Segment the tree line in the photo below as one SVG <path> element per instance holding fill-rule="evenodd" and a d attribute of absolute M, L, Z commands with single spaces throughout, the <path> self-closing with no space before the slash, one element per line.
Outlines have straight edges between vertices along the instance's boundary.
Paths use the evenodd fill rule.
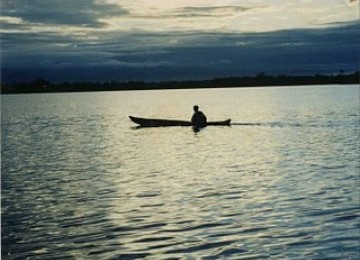
<path fill-rule="evenodd" d="M 248 87 L 267 86 L 282 86 L 305 85 L 338 84 L 360 84 L 360 78 L 359 71 L 350 74 L 346 74 L 341 70 L 337 75 L 324 75 L 318 74 L 310 76 L 301 75 L 297 76 L 283 75 L 268 75 L 262 72 L 254 76 L 231 77 L 221 78 L 216 78 L 209 80 L 196 80 L 174 81 L 147 82 L 143 81 L 125 81 L 121 82 L 117 81 L 95 82 L 78 82 L 80 81 L 55 83 L 42 78 L 27 82 L 2 84 L 1 89 L 2 94 L 31 93 L 64 92 L 99 91 L 141 90 L 166 89 L 210 88 Z"/>

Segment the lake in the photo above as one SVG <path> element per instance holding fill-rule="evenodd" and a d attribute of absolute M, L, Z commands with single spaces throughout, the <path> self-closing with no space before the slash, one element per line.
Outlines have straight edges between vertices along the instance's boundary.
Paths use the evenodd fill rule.
<path fill-rule="evenodd" d="M 342 86 L 320 86 L 138 91 L 13 95 L 2 95 L 1 144 L 2 232 L 2 258 L 7 259 L 253 259 L 266 258 L 283 259 L 359 259 L 360 234 L 359 85 Z M 190 127 L 175 127 L 135 129 L 128 116 L 181 119 L 189 119 L 196 103 L 211 121 L 232 118 L 232 126 L 210 126 L 195 134 Z"/>

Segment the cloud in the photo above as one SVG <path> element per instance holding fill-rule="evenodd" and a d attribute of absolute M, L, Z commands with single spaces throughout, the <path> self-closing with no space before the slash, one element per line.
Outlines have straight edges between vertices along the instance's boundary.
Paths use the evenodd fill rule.
<path fill-rule="evenodd" d="M 359 1 L 357 0 L 345 0 L 345 1 L 348 7 L 349 6 L 358 6 L 359 5 Z"/>
<path fill-rule="evenodd" d="M 168 66 L 173 66 L 174 64 L 174 62 L 167 61 L 163 61 L 159 60 L 158 61 L 148 60 L 143 60 L 145 61 L 137 62 L 131 62 L 115 61 L 113 64 L 117 65 L 115 66 L 120 66 L 138 68 L 152 68 Z"/>
<path fill-rule="evenodd" d="M 199 18 L 210 17 L 214 18 L 219 17 L 225 17 L 234 15 L 238 13 L 248 11 L 254 8 L 242 6 L 217 6 L 195 7 L 190 6 L 188 7 L 183 7 L 163 10 L 159 9 L 154 10 L 156 11 L 151 11 L 144 15 L 140 15 L 135 13 L 129 16 L 133 18 L 161 19 L 176 18 Z"/>
<path fill-rule="evenodd" d="M 304 29 L 279 31 L 275 32 L 238 34 L 232 33 L 211 33 L 191 32 L 180 34 L 176 32 L 170 33 L 137 32 L 137 34 L 123 34 L 99 42 L 89 43 L 85 40 L 77 42 L 76 49 L 70 38 L 57 35 L 30 34 L 22 36 L 18 34 L 5 35 L 5 48 L 17 51 L 4 51 L 2 69 L 7 80 L 22 80 L 43 77 L 52 80 L 127 80 L 131 79 L 146 80 L 181 79 L 193 79 L 247 75 L 262 72 L 278 74 L 310 74 L 336 72 L 340 70 L 351 71 L 358 69 L 358 32 L 360 28 L 359 23 L 345 23 L 340 25 L 319 29 Z M 44 44 L 38 44 L 28 45 L 25 41 L 28 37 Z M 175 39 L 177 44 L 170 44 L 169 39 Z M 56 44 L 51 42 L 51 37 L 56 37 Z"/>
<path fill-rule="evenodd" d="M 232 63 L 232 61 L 227 59 L 219 59 L 221 60 L 210 61 L 209 63 L 212 65 L 227 65 Z"/>
<path fill-rule="evenodd" d="M 339 5 L 339 0 L 295 1 L 282 2 L 277 0 L 223 0 L 220 6 L 217 1 L 209 0 L 182 0 L 172 1 L 150 0 L 75 0 L 1 0 L 2 16 L 9 19 L 1 21 L 4 25 L 0 27 L 0 32 L 55 32 L 61 34 L 71 34 L 81 38 L 100 34 L 103 30 L 108 36 L 141 30 L 156 32 L 167 32 L 171 31 L 184 32 L 190 31 L 211 32 L 234 32 L 238 33 L 255 31 L 259 32 L 280 30 L 284 29 L 325 26 L 331 22 L 338 22 L 358 20 L 359 11 L 353 5 L 347 6 L 346 1 Z M 19 19 L 21 22 L 17 23 L 11 22 L 9 18 Z"/>
<path fill-rule="evenodd" d="M 99 22 L 99 18 L 106 17 L 126 15 L 128 12 L 117 5 L 104 4 L 94 0 L 53 0 L 49 1 L 45 0 L 9 0 L 2 7 L 2 15 L 19 18 L 28 23 L 33 23 L 63 25 L 68 25 L 98 27 L 104 26 L 104 23 Z"/>
<path fill-rule="evenodd" d="M 5 78 L 22 79 L 42 76 L 59 80 L 63 78 L 88 79 L 155 79 L 184 78 L 207 78 L 217 76 L 230 76 L 256 73 L 260 71 L 271 72 L 316 72 L 357 68 L 359 24 L 357 18 L 355 23 L 343 23 L 358 17 L 358 9 L 348 1 L 328 0 L 307 0 L 288 2 L 273 0 L 245 0 L 241 1 L 223 0 L 221 7 L 212 0 L 182 0 L 176 1 L 140 0 L 1 0 L 0 30 L 1 36 L 1 65 Z"/>

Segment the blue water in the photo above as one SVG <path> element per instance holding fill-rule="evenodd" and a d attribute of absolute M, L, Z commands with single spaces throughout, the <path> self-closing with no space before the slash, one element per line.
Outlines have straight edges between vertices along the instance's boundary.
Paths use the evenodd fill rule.
<path fill-rule="evenodd" d="M 302 87 L 142 91 L 21 95 L 2 95 L 1 153 L 2 223 L 2 258 L 7 259 L 237 259 L 265 258 L 284 259 L 360 259 L 360 189 L 359 86 L 308 86 Z M 232 127 L 209 127 L 197 133 L 186 127 L 134 129 L 127 115 L 161 118 L 187 119 L 191 116 L 193 104 L 198 104 L 210 120 L 232 119 Z"/>

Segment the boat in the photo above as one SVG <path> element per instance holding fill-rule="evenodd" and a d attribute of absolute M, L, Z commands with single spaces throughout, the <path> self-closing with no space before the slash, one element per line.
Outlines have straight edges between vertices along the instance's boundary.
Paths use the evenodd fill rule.
<path fill-rule="evenodd" d="M 188 121 L 181 120 L 163 119 L 143 118 L 131 116 L 129 116 L 130 120 L 135 123 L 141 126 L 142 127 L 159 127 L 180 126 L 193 126 L 192 122 Z M 226 119 L 228 120 L 220 121 L 209 121 L 206 126 L 230 126 L 231 120 L 232 119 Z"/>

